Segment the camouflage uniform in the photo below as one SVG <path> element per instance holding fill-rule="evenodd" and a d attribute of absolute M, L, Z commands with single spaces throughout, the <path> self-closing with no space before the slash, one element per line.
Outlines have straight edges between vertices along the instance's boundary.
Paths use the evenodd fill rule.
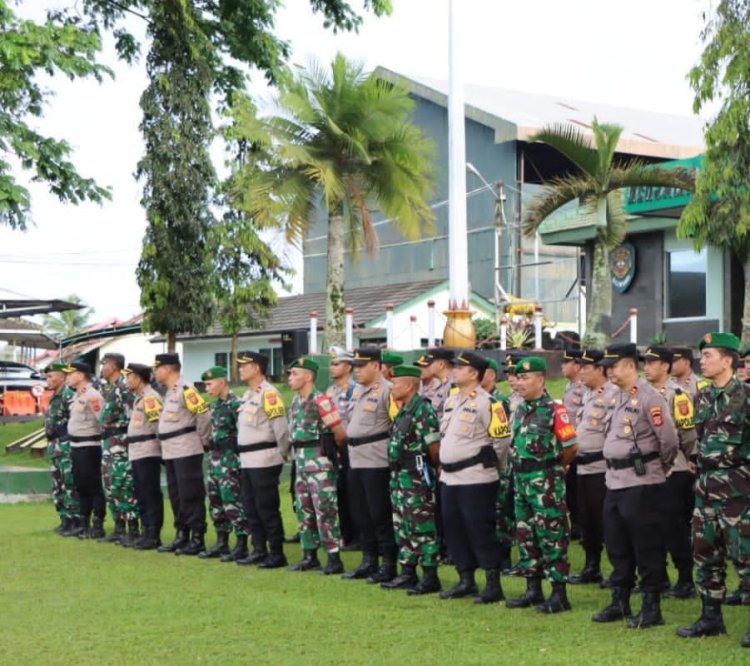
<path fill-rule="evenodd" d="M 430 466 L 428 454 L 430 445 L 440 441 L 439 420 L 429 400 L 415 395 L 408 405 L 402 407 L 395 418 L 388 446 L 388 455 L 390 470 L 390 488 L 394 528 L 399 549 L 399 562 L 403 565 L 430 567 L 437 566 L 439 551 L 435 518 L 435 473 Z"/>
<path fill-rule="evenodd" d="M 304 400 L 297 393 L 292 402 L 289 414 L 289 428 L 296 466 L 295 497 L 301 544 L 305 551 L 316 550 L 322 543 L 328 554 L 338 553 L 340 548 L 340 532 L 337 502 L 336 470 L 330 457 L 335 458 L 335 451 L 326 449 L 323 439 L 328 437 L 328 444 L 335 447 L 328 429 L 341 423 L 341 418 L 331 398 L 315 390 Z"/>
<path fill-rule="evenodd" d="M 211 416 L 212 431 L 208 469 L 207 491 L 210 514 L 216 531 L 223 533 L 233 532 L 238 536 L 248 536 L 249 527 L 242 503 L 240 487 L 240 463 L 237 451 L 237 425 L 238 411 L 243 403 L 231 390 L 226 398 L 217 398 L 212 407 Z"/>
<path fill-rule="evenodd" d="M 102 390 L 105 405 L 100 416 L 100 422 L 103 430 L 102 449 L 102 481 L 105 495 L 114 521 L 136 521 L 139 517 L 131 465 L 127 453 L 127 430 L 134 399 L 132 392 L 128 389 L 124 375 L 120 375 L 114 383 L 107 383 Z"/>
<path fill-rule="evenodd" d="M 79 501 L 73 477 L 72 466 L 71 449 L 67 431 L 67 424 L 70 417 L 70 404 L 75 396 L 75 391 L 68 386 L 64 386 L 51 397 L 45 419 L 45 433 L 49 442 L 47 453 L 51 466 L 53 486 L 52 491 L 52 496 L 55 508 L 61 519 L 73 519 L 79 515 Z"/>
<path fill-rule="evenodd" d="M 562 449 L 576 444 L 575 429 L 564 406 L 556 404 L 546 391 L 537 399 L 522 402 L 516 410 L 513 426 L 516 531 L 521 557 L 519 568 L 526 577 L 540 577 L 543 572 L 552 583 L 566 583 L 569 571 L 567 554 L 570 532 L 565 495 L 564 473 L 560 461 Z"/>
<path fill-rule="evenodd" d="M 696 503 L 693 521 L 694 560 L 697 567 L 696 583 L 702 595 L 723 601 L 725 593 L 726 556 L 734 561 L 741 580 L 740 587 L 742 603 L 750 606 L 750 476 L 750 386 L 733 377 L 725 387 L 711 386 L 699 392 L 696 402 L 695 424 L 700 438 L 698 450 L 698 478 L 696 486 Z"/>

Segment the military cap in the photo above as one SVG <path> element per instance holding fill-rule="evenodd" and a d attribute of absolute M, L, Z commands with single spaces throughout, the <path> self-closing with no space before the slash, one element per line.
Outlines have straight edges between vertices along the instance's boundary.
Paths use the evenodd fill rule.
<path fill-rule="evenodd" d="M 647 362 L 659 360 L 671 364 L 673 360 L 673 353 L 669 348 L 662 346 L 649 346 L 640 357 L 640 361 Z"/>
<path fill-rule="evenodd" d="M 720 332 L 706 333 L 699 343 L 699 349 L 702 350 L 705 348 L 721 348 L 735 352 L 739 352 L 740 346 L 740 341 L 738 337 L 732 333 Z"/>
<path fill-rule="evenodd" d="M 388 351 L 383 351 L 381 354 L 381 362 L 384 364 L 394 366 L 399 365 L 403 365 L 404 361 L 403 357 L 401 355 Z"/>
<path fill-rule="evenodd" d="M 691 348 L 687 347 L 670 347 L 673 355 L 673 360 L 685 359 L 691 361 L 693 360 L 693 352 Z"/>
<path fill-rule="evenodd" d="M 518 362 L 522 359 L 527 357 L 528 355 L 524 353 L 516 351 L 511 351 L 506 354 L 505 359 L 505 368 L 506 374 L 515 374 L 515 368 Z"/>
<path fill-rule="evenodd" d="M 51 372 L 65 372 L 65 370 L 68 366 L 68 364 L 64 362 L 60 361 L 56 361 L 47 365 L 43 370 L 44 374 Z"/>
<path fill-rule="evenodd" d="M 421 368 L 426 367 L 431 363 L 426 353 L 422 353 L 414 362 L 414 365 Z"/>
<path fill-rule="evenodd" d="M 249 351 L 242 351 L 238 353 L 237 359 L 237 363 L 241 365 L 252 363 L 257 364 L 261 369 L 263 373 L 265 373 L 270 359 L 266 356 L 257 352 Z"/>
<path fill-rule="evenodd" d="M 563 351 L 562 362 L 580 362 L 582 351 L 576 350 L 564 349 Z"/>
<path fill-rule="evenodd" d="M 91 376 L 93 373 L 92 369 L 90 365 L 84 362 L 80 361 L 76 361 L 67 365 L 62 371 L 67 374 L 70 374 L 77 371 L 81 372 L 89 376 Z"/>
<path fill-rule="evenodd" d="M 403 377 L 408 377 L 421 378 L 421 370 L 417 367 L 413 365 L 396 365 L 392 370 L 392 374 L 394 378 Z"/>
<path fill-rule="evenodd" d="M 599 363 L 601 366 L 608 367 L 613 365 L 623 358 L 629 358 L 637 362 L 638 360 L 638 353 L 636 345 L 633 343 L 619 343 L 608 346 L 605 350 L 603 357 Z"/>
<path fill-rule="evenodd" d="M 228 374 L 227 369 L 223 367 L 219 366 L 214 366 L 203 372 L 201 376 L 201 380 L 205 381 L 223 378 L 227 378 Z"/>
<path fill-rule="evenodd" d="M 486 358 L 476 353 L 468 351 L 462 351 L 454 357 L 454 365 L 459 367 L 464 366 L 472 367 L 479 371 L 480 375 L 484 373 L 488 366 L 488 362 Z"/>
<path fill-rule="evenodd" d="M 142 378 L 146 382 L 150 382 L 152 374 L 152 368 L 145 364 L 133 363 L 129 363 L 123 370 L 123 374 L 127 375 L 132 373 L 137 375 Z"/>
<path fill-rule="evenodd" d="M 382 356 L 381 349 L 374 347 L 363 347 L 355 350 L 352 361 L 354 366 L 361 366 L 368 362 L 374 361 L 381 362 Z"/>
<path fill-rule="evenodd" d="M 296 359 L 289 365 L 289 369 L 298 368 L 305 369 L 317 374 L 319 370 L 319 365 L 316 361 L 311 358 L 301 357 Z"/>
<path fill-rule="evenodd" d="M 428 349 L 426 356 L 428 363 L 438 360 L 443 360 L 450 363 L 455 363 L 455 352 L 449 349 L 441 347 L 437 348 Z"/>
<path fill-rule="evenodd" d="M 109 361 L 113 361 L 119 369 L 123 369 L 125 366 L 125 359 L 124 355 L 117 353 L 105 353 L 100 360 L 100 364 L 104 364 Z"/>
<path fill-rule="evenodd" d="M 499 374 L 499 367 L 497 361 L 494 360 L 496 359 L 491 358 L 487 358 L 488 368 L 494 370 L 496 374 Z"/>
<path fill-rule="evenodd" d="M 353 355 L 342 347 L 333 346 L 329 349 L 329 353 L 332 363 L 336 363 L 343 362 L 352 363 Z"/>
<path fill-rule="evenodd" d="M 175 353 L 163 353 L 155 355 L 154 368 L 164 365 L 173 365 L 180 366 L 180 359 L 179 354 Z"/>
<path fill-rule="evenodd" d="M 590 349 L 592 350 L 582 350 L 580 358 L 578 362 L 583 365 L 594 365 L 599 363 L 603 357 L 603 352 L 599 350 Z"/>
<path fill-rule="evenodd" d="M 530 372 L 539 372 L 546 373 L 547 369 L 547 363 L 544 358 L 532 356 L 527 356 L 518 362 L 515 368 L 515 374 L 524 374 Z"/>

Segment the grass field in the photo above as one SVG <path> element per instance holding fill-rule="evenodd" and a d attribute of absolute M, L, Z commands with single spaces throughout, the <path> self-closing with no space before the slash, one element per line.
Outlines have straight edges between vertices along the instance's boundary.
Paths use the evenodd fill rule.
<path fill-rule="evenodd" d="M 0 552 L 0 602 L 4 611 L 0 628 L 0 663 L 7 664 L 342 664 L 621 664 L 747 664 L 750 654 L 737 645 L 750 621 L 746 608 L 726 608 L 728 636 L 687 642 L 674 636 L 675 627 L 693 621 L 699 609 L 698 601 L 664 601 L 665 626 L 643 631 L 630 630 L 621 625 L 596 625 L 589 617 L 609 599 L 607 593 L 591 586 L 570 586 L 572 612 L 546 617 L 532 610 L 510 610 L 501 605 L 478 607 L 469 600 L 441 601 L 434 595 L 415 599 L 400 591 L 386 592 L 360 581 L 344 581 L 311 573 L 294 574 L 283 570 L 268 571 L 152 552 L 135 552 L 114 546 L 61 538 L 50 531 L 56 521 L 51 503 L 0 506 L 4 540 Z M 517 595 L 525 588 L 522 579 L 503 579 L 506 595 Z M 282 491 L 287 531 L 294 529 L 286 491 Z M 440 567 L 444 586 L 453 584 L 457 577 L 452 568 Z M 580 545 L 571 547 L 575 571 L 582 565 Z M 299 558 L 299 546 L 286 546 L 290 562 Z M 359 553 L 346 553 L 347 568 L 357 565 Z"/>

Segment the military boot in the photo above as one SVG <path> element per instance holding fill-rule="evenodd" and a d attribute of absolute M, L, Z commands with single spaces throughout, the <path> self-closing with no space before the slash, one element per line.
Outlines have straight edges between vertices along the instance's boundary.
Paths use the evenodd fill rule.
<path fill-rule="evenodd" d="M 254 551 L 243 558 L 240 558 L 235 561 L 237 565 L 244 566 L 257 565 L 268 557 L 268 552 L 264 549 L 256 549 L 252 550 Z"/>
<path fill-rule="evenodd" d="M 544 603 L 545 601 L 542 589 L 541 577 L 527 577 L 527 590 L 523 595 L 515 599 L 511 599 L 506 602 L 507 608 L 526 608 Z"/>
<path fill-rule="evenodd" d="M 661 613 L 660 604 L 660 592 L 644 592 L 641 610 L 638 614 L 628 619 L 627 624 L 628 628 L 648 628 L 659 625 L 663 625 L 664 621 Z"/>
<path fill-rule="evenodd" d="M 154 526 L 144 526 L 143 531 L 143 536 L 134 544 L 133 548 L 137 550 L 153 550 L 158 549 L 161 545 L 159 534 L 160 531 L 158 527 Z"/>
<path fill-rule="evenodd" d="M 721 601 L 707 596 L 702 596 L 702 613 L 698 620 L 690 626 L 681 627 L 676 630 L 677 635 L 684 638 L 693 638 L 707 636 L 714 636 L 727 633 L 723 618 L 721 606 Z"/>
<path fill-rule="evenodd" d="M 380 585 L 382 589 L 402 589 L 411 588 L 417 585 L 418 581 L 418 577 L 416 571 L 416 566 L 412 565 L 403 565 L 401 574 L 388 581 L 381 582 Z"/>
<path fill-rule="evenodd" d="M 566 584 L 562 582 L 552 582 L 552 593 L 548 600 L 536 606 L 537 612 L 548 614 L 558 613 L 571 610 L 571 606 L 567 597 Z"/>
<path fill-rule="evenodd" d="M 126 536 L 126 522 L 122 519 L 116 519 L 115 524 L 114 531 L 108 535 L 97 539 L 97 543 L 119 543 Z"/>
<path fill-rule="evenodd" d="M 304 549 L 304 556 L 298 563 L 288 568 L 289 571 L 297 571 L 299 572 L 317 570 L 322 567 L 317 555 L 317 549 Z"/>
<path fill-rule="evenodd" d="M 261 569 L 273 569 L 286 567 L 288 563 L 287 559 L 282 550 L 272 549 L 268 556 L 256 565 Z"/>
<path fill-rule="evenodd" d="M 376 554 L 368 553 L 364 553 L 361 563 L 357 568 L 342 575 L 342 578 L 347 580 L 358 579 L 366 579 L 378 570 L 378 557 Z"/>
<path fill-rule="evenodd" d="M 64 532 L 69 531 L 72 523 L 72 520 L 69 518 L 61 518 L 60 524 L 54 531 L 58 534 L 62 536 Z"/>
<path fill-rule="evenodd" d="M 570 577 L 569 583 L 574 584 L 601 583 L 603 579 L 600 570 L 600 553 L 596 552 L 587 552 L 585 564 L 580 574 L 575 575 Z"/>
<path fill-rule="evenodd" d="M 247 535 L 237 535 L 235 548 L 226 554 L 222 555 L 221 562 L 231 562 L 246 558 L 249 554 L 247 545 L 248 539 Z"/>
<path fill-rule="evenodd" d="M 326 565 L 322 572 L 323 575 L 327 575 L 344 574 L 344 565 L 338 552 L 328 554 L 328 560 Z"/>
<path fill-rule="evenodd" d="M 437 572 L 437 566 L 423 566 L 423 575 L 421 580 L 413 587 L 407 591 L 407 595 L 414 596 L 440 592 L 442 588 Z"/>
<path fill-rule="evenodd" d="M 63 537 L 77 537 L 85 530 L 83 518 L 79 516 L 73 517 L 68 530 L 64 531 L 62 534 Z"/>
<path fill-rule="evenodd" d="M 229 554 L 230 551 L 228 543 L 229 537 L 229 533 L 225 531 L 217 532 L 217 540 L 215 546 L 210 549 L 201 551 L 198 555 L 199 558 L 204 559 L 217 558 Z"/>
<path fill-rule="evenodd" d="M 81 517 L 81 529 L 77 535 L 79 539 L 86 539 L 90 538 L 90 517 Z"/>
<path fill-rule="evenodd" d="M 630 590 L 625 588 L 615 587 L 611 588 L 612 594 L 611 603 L 602 610 L 592 616 L 592 621 L 603 623 L 613 622 L 628 619 L 632 616 L 630 604 Z"/>
<path fill-rule="evenodd" d="M 689 599 L 696 596 L 696 589 L 690 573 L 685 575 L 681 575 L 674 587 L 664 593 L 665 597 L 680 599 Z"/>
<path fill-rule="evenodd" d="M 500 569 L 485 569 L 486 581 L 486 586 L 484 591 L 474 599 L 476 604 L 483 604 L 496 603 L 504 599 L 503 591 L 500 580 Z"/>
<path fill-rule="evenodd" d="M 375 572 L 366 579 L 368 584 L 386 583 L 394 579 L 397 575 L 397 567 L 395 559 L 392 555 L 384 555 L 381 565 L 376 572 Z"/>
<path fill-rule="evenodd" d="M 206 550 L 204 536 L 204 532 L 202 531 L 192 530 L 192 538 L 185 546 L 175 550 L 175 555 L 181 555 L 194 556 Z"/>
<path fill-rule="evenodd" d="M 748 631 L 748 632 L 743 638 L 743 639 L 740 644 L 742 648 L 750 648 L 750 631 Z"/>
<path fill-rule="evenodd" d="M 128 533 L 119 542 L 124 548 L 134 547 L 136 543 L 140 540 L 140 532 L 138 519 L 128 521 Z"/>
<path fill-rule="evenodd" d="M 726 596 L 724 604 L 728 606 L 737 606 L 742 605 L 741 593 L 741 589 L 739 587 L 736 591 Z"/>
<path fill-rule="evenodd" d="M 93 517 L 91 527 L 89 531 L 89 538 L 98 540 L 103 538 L 105 536 L 105 532 L 103 526 L 104 519 L 101 517 L 97 517 Z M 124 533 L 124 527 L 123 529 L 123 535 Z"/>
<path fill-rule="evenodd" d="M 452 599 L 461 598 L 478 594 L 478 588 L 475 581 L 474 575 L 474 571 L 459 572 L 460 578 L 458 584 L 448 590 L 440 592 L 440 599 Z"/>
<path fill-rule="evenodd" d="M 184 529 L 178 529 L 174 540 L 169 544 L 162 545 L 158 548 L 158 552 L 163 553 L 174 553 L 179 548 L 187 546 L 189 539 L 189 531 Z"/>

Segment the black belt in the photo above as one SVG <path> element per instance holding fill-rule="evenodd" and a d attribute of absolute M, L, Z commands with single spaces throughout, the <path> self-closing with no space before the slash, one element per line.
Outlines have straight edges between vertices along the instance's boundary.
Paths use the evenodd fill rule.
<path fill-rule="evenodd" d="M 594 452 L 578 452 L 575 459 L 578 465 L 585 465 L 597 462 L 604 460 L 603 451 L 596 451 Z"/>
<path fill-rule="evenodd" d="M 225 451 L 229 450 L 234 451 L 237 449 L 237 442 L 236 438 L 231 437 L 227 437 L 216 441 L 212 441 L 210 447 L 211 451 Z"/>
<path fill-rule="evenodd" d="M 349 445 L 354 447 L 366 444 L 384 440 L 390 438 L 390 432 L 386 431 L 376 434 L 362 437 L 354 438 L 348 438 L 347 442 Z"/>
<path fill-rule="evenodd" d="M 102 435 L 102 439 L 108 439 L 114 437 L 118 435 L 127 435 L 127 426 L 123 427 L 111 428 L 104 429 Z"/>
<path fill-rule="evenodd" d="M 423 455 L 418 454 L 412 456 L 402 457 L 395 461 L 389 463 L 390 471 L 394 471 L 421 472 L 427 463 Z"/>
<path fill-rule="evenodd" d="M 460 461 L 451 463 L 441 463 L 442 469 L 447 472 L 456 472 L 481 463 L 484 467 L 488 468 L 497 466 L 497 459 L 493 448 L 490 444 L 482 447 L 476 455 Z"/>
<path fill-rule="evenodd" d="M 158 433 L 157 437 L 161 441 L 170 439 L 186 434 L 194 432 L 197 430 L 196 426 L 191 426 L 183 428 L 177 430 L 166 433 Z"/>
<path fill-rule="evenodd" d="M 632 468 L 636 465 L 633 458 L 627 457 L 629 458 L 624 458 L 606 459 L 607 468 L 616 470 Z M 659 459 L 660 455 L 658 452 L 652 452 L 642 456 L 642 460 L 644 464 L 654 460 Z"/>
<path fill-rule="evenodd" d="M 246 453 L 264 450 L 277 448 L 277 444 L 274 440 L 270 442 L 262 442 L 253 444 L 243 445 L 238 445 L 238 453 Z"/>
<path fill-rule="evenodd" d="M 79 436 L 69 435 L 69 441 L 72 443 L 95 442 L 101 442 L 101 437 L 97 435 Z"/>
<path fill-rule="evenodd" d="M 513 461 L 513 470 L 517 473 L 522 473 L 547 470 L 557 466 L 561 463 L 560 457 L 555 459 L 545 460 L 517 459 Z"/>
<path fill-rule="evenodd" d="M 295 449 L 316 448 L 320 446 L 320 442 L 319 438 L 314 440 L 293 441 L 292 444 Z"/>
<path fill-rule="evenodd" d="M 132 436 L 128 436 L 127 440 L 129 444 L 148 441 L 154 440 L 158 440 L 156 432 L 151 434 L 138 435 Z"/>

